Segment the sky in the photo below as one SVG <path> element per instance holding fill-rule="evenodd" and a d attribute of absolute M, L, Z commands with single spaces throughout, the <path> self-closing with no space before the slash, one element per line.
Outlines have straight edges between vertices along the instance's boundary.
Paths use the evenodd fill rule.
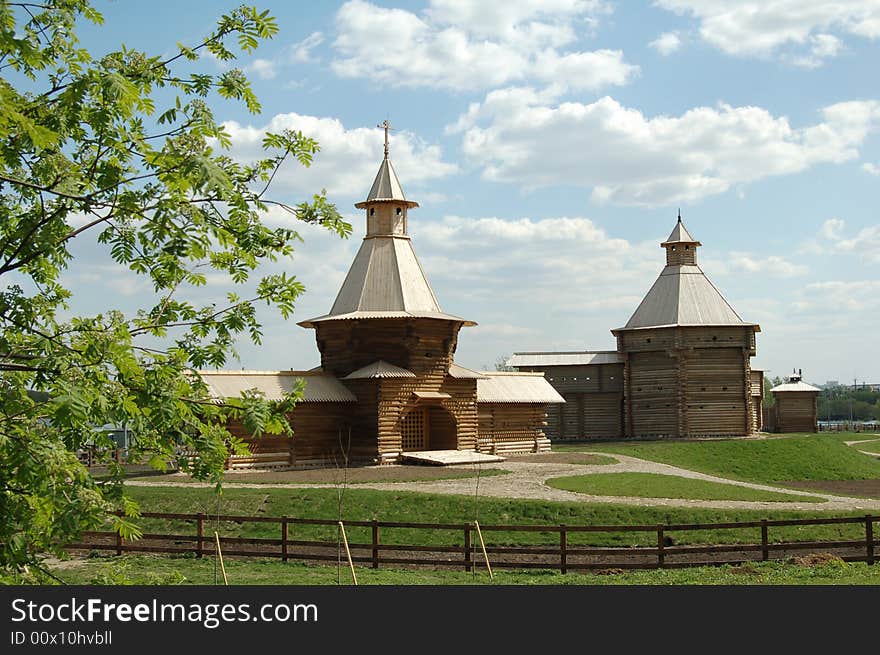
<path fill-rule="evenodd" d="M 880 58 L 880 0 L 662 0 L 650 1 L 556 0 L 351 2 L 262 2 L 279 23 L 279 35 L 236 63 L 246 71 L 263 108 L 259 116 L 225 100 L 212 103 L 232 137 L 234 157 L 257 158 L 264 130 L 297 129 L 317 139 L 322 149 L 311 167 L 285 166 L 273 185 L 272 198 L 294 204 L 323 189 L 355 228 L 347 241 L 308 226 L 297 226 L 303 239 L 293 257 L 272 267 L 294 274 L 307 286 L 291 321 L 261 309 L 265 337 L 261 347 L 242 342 L 233 369 L 308 369 L 320 363 L 312 332 L 295 323 L 328 312 L 365 232 L 365 217 L 352 205 L 365 198 L 382 157 L 382 120 L 391 121 L 391 157 L 408 198 L 421 203 L 408 217 L 413 244 L 443 310 L 479 323 L 461 332 L 455 360 L 469 368 L 486 368 L 515 351 L 615 349 L 611 329 L 624 325 L 665 264 L 660 243 L 673 228 L 679 208 L 689 232 L 702 243 L 697 262 L 745 321 L 761 324 L 753 365 L 776 377 L 800 367 L 809 381 L 880 382 L 880 216 L 880 101 L 876 65 Z M 79 37 L 93 55 L 127 44 L 157 54 L 173 52 L 177 41 L 194 45 L 235 2 L 137 3 L 96 1 L 106 20 L 102 27 L 85 26 Z M 75 294 L 76 313 L 144 306 L 150 285 L 117 267 L 92 244 L 84 243 L 64 279 Z M 200 300 L 222 297 L 232 283 L 218 275 L 194 295 Z M 197 66 L 217 72 L 223 64 L 206 57 Z M 290 219 L 273 211 L 266 220 L 283 225 Z"/>

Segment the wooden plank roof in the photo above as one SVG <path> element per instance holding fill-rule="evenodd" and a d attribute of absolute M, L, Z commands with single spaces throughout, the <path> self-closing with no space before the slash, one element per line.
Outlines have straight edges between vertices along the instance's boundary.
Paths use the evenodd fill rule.
<path fill-rule="evenodd" d="M 305 386 L 301 402 L 356 402 L 356 397 L 332 375 L 323 372 L 305 371 L 218 371 L 197 371 L 207 386 L 211 395 L 219 399 L 240 396 L 242 392 L 253 389 L 262 392 L 268 400 L 280 400 L 285 394 L 290 393 L 299 380 L 304 380 Z"/>
<path fill-rule="evenodd" d="M 801 381 L 795 382 L 788 382 L 772 388 L 770 393 L 789 392 L 820 392 L 821 390 L 814 386 Z"/>
<path fill-rule="evenodd" d="M 501 372 L 482 372 L 487 377 L 477 380 L 477 403 L 529 403 L 550 404 L 565 403 L 562 397 L 544 377 L 543 373 Z"/>
<path fill-rule="evenodd" d="M 449 367 L 448 374 L 449 376 L 456 379 L 481 379 L 486 377 L 486 375 L 466 368 L 454 363 Z"/>
<path fill-rule="evenodd" d="M 559 352 L 527 352 L 515 353 L 507 360 L 507 365 L 515 367 L 528 366 L 550 366 L 610 364 L 624 362 L 621 354 L 615 351 L 561 351 Z"/>
<path fill-rule="evenodd" d="M 416 378 L 415 373 L 382 360 L 378 360 L 349 374 L 341 379 L 358 379 L 381 378 Z"/>
<path fill-rule="evenodd" d="M 356 208 L 365 208 L 370 202 L 400 202 L 410 207 L 418 207 L 418 203 L 406 199 L 401 185 L 390 159 L 385 158 L 382 162 L 369 192 L 366 200 L 356 204 Z"/>
<path fill-rule="evenodd" d="M 671 265 L 665 267 L 625 326 L 619 330 L 670 326 L 749 325 L 757 327 L 755 323 L 748 323 L 743 320 L 705 275 L 699 265 Z"/>

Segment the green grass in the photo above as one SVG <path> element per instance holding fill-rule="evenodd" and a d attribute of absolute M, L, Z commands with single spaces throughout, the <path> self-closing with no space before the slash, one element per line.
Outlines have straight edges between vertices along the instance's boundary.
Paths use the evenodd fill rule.
<path fill-rule="evenodd" d="M 775 510 L 769 511 L 638 506 L 491 498 L 481 498 L 475 503 L 474 497 L 409 492 L 348 489 L 344 493 L 342 517 L 344 521 L 377 519 L 384 520 L 464 524 L 478 518 L 481 524 L 654 525 L 658 523 L 703 523 L 838 516 L 841 512 Z M 281 516 L 333 519 L 337 517 L 337 491 L 333 489 L 225 489 L 219 508 L 222 514 Z M 134 487 L 128 490 L 144 511 L 217 514 L 218 510 L 217 496 L 208 488 Z M 864 536 L 860 525 L 825 525 L 771 528 L 770 540 L 857 539 Z M 461 531 L 388 528 L 382 530 L 382 543 L 460 545 L 463 537 Z M 757 529 L 673 532 L 676 543 L 753 543 L 760 537 Z M 640 532 L 570 533 L 570 543 L 614 546 L 653 545 L 656 535 Z M 279 524 L 221 522 L 209 521 L 205 528 L 209 535 L 218 527 L 221 536 L 278 538 Z M 558 533 L 486 531 L 487 542 L 497 545 L 558 543 Z M 157 533 L 194 534 L 194 524 L 176 520 L 139 519 L 145 531 Z M 336 529 L 331 526 L 297 526 L 291 528 L 291 538 L 336 540 Z M 349 527 L 347 536 L 351 542 L 370 542 L 369 528 Z"/>
<path fill-rule="evenodd" d="M 732 485 L 668 475 L 647 473 L 623 472 L 621 473 L 603 473 L 553 478 L 546 482 L 549 486 L 578 493 L 609 496 L 631 496 L 643 498 L 662 498 L 780 502 L 824 502 L 821 498 L 758 490 Z"/>
<path fill-rule="evenodd" d="M 792 584 L 880 584 L 880 566 L 832 561 L 819 566 L 808 567 L 779 562 L 771 562 L 729 566 L 618 572 L 614 574 L 580 573 L 563 574 L 546 570 L 524 571 L 497 571 L 493 582 L 484 569 L 471 573 L 452 571 L 356 568 L 360 585 L 601 585 L 688 585 L 692 584 L 729 585 L 756 584 L 769 585 Z M 213 560 L 162 556 L 131 556 L 122 558 L 108 557 L 94 558 L 56 569 L 55 575 L 68 584 L 215 584 Z M 230 585 L 320 585 L 351 584 L 350 573 L 344 568 L 338 572 L 334 566 L 314 566 L 293 562 L 227 559 L 225 563 Z"/>
<path fill-rule="evenodd" d="M 509 474 L 509 471 L 495 468 L 478 470 L 474 468 L 424 467 L 410 467 L 403 469 L 396 467 L 378 467 L 350 468 L 345 474 L 349 485 L 376 483 L 425 481 L 487 477 Z M 300 470 L 226 473 L 223 479 L 224 484 L 244 483 L 249 484 L 340 484 L 344 473 L 334 468 Z M 178 474 L 160 475 L 150 474 L 128 478 L 133 480 L 179 484 L 205 484 L 187 475 Z M 601 458 L 605 456 L 595 456 Z"/>
<path fill-rule="evenodd" d="M 851 447 L 857 450 L 880 454 L 880 438 L 879 440 L 856 444 Z"/>
<path fill-rule="evenodd" d="M 837 480 L 874 479 L 880 477 L 880 461 L 846 446 L 841 438 L 820 434 L 752 440 L 622 442 L 569 445 L 561 446 L 559 450 L 595 451 L 624 454 L 718 476 L 761 483 L 773 483 L 789 480 Z"/>

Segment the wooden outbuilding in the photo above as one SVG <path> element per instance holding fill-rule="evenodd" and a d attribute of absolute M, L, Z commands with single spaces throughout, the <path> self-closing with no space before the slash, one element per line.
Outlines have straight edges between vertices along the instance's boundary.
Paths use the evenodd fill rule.
<path fill-rule="evenodd" d="M 329 313 L 298 323 L 314 331 L 322 365 L 309 373 L 287 371 L 262 373 L 204 372 L 203 377 L 219 395 L 236 395 L 219 388 L 220 381 L 236 379 L 235 392 L 256 387 L 272 399 L 298 379 L 305 383 L 305 395 L 290 417 L 295 434 L 282 458 L 277 451 L 280 440 L 253 440 L 252 449 L 258 454 L 267 448 L 276 452 L 278 465 L 333 464 L 347 457 L 350 463 L 397 463 L 406 453 L 446 450 L 503 453 L 548 451 L 550 445 L 543 432 L 547 405 L 565 402 L 542 375 L 479 373 L 457 365 L 453 359 L 461 328 L 476 325 L 473 321 L 443 312 L 414 251 L 408 231 L 409 212 L 419 204 L 406 198 L 389 156 L 386 124 L 385 155 L 366 200 L 355 205 L 366 212 L 366 235 Z M 334 391 L 327 395 L 311 393 L 314 387 Z"/>
<path fill-rule="evenodd" d="M 531 352 L 516 353 L 506 362 L 517 370 L 542 373 L 564 399 L 566 403 L 549 406 L 546 434 L 553 441 L 577 440 L 587 438 L 616 438 L 623 435 L 624 417 L 624 359 L 617 351 Z"/>
<path fill-rule="evenodd" d="M 786 383 L 776 386 L 770 390 L 774 398 L 775 431 L 779 433 L 802 432 L 813 433 L 818 432 L 817 413 L 818 396 L 820 389 L 802 381 L 802 374 L 800 370 L 791 375 Z"/>
<path fill-rule="evenodd" d="M 666 266 L 626 324 L 611 331 L 617 341 L 617 351 L 596 352 L 516 353 L 508 362 L 519 370 L 544 372 L 549 382 L 566 398 L 566 404 L 555 412 L 551 410 L 548 433 L 559 439 L 634 437 L 639 438 L 677 438 L 748 435 L 761 430 L 762 373 L 751 369 L 750 361 L 756 352 L 755 335 L 760 326 L 742 320 L 697 264 L 697 250 L 702 244 L 690 235 L 679 217 L 670 237 L 660 244 L 666 253 Z"/>

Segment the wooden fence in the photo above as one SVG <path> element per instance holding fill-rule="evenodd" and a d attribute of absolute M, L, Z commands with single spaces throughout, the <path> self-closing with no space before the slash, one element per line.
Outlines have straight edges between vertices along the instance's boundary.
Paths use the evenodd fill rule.
<path fill-rule="evenodd" d="M 614 525 L 480 525 L 492 568 L 579 570 L 619 568 L 633 569 L 669 568 L 778 560 L 807 552 L 833 552 L 846 561 L 875 562 L 874 524 L 880 516 L 754 521 L 702 524 Z M 214 555 L 214 531 L 205 532 L 216 522 L 277 524 L 277 538 L 220 536 L 223 556 L 279 558 L 283 560 L 337 561 L 340 557 L 340 540 L 299 539 L 295 533 L 305 526 L 326 526 L 339 529 L 337 520 L 284 517 L 159 513 L 143 513 L 142 518 L 186 521 L 194 528 L 191 534 L 144 533 L 138 541 L 127 541 L 114 532 L 85 532 L 80 542 L 68 544 L 67 549 L 107 550 L 119 555 L 130 552 L 192 554 L 199 558 Z M 381 521 L 345 521 L 346 530 L 360 529 L 362 534 L 370 534 L 369 541 L 349 541 L 353 561 L 377 569 L 382 565 L 446 567 L 461 568 L 468 572 L 485 564 L 474 523 L 453 524 Z M 859 538 L 822 541 L 771 541 L 771 529 L 789 526 L 815 526 L 859 523 L 864 526 Z M 754 530 L 756 543 L 676 545 L 670 535 L 694 530 Z M 570 537 L 584 533 L 636 533 L 655 533 L 657 546 L 599 547 L 571 544 Z M 439 531 L 454 541 L 462 540 L 456 545 L 431 545 L 382 542 L 381 535 L 398 529 Z M 514 532 L 554 534 L 553 543 L 517 545 L 493 543 L 492 534 Z"/>

